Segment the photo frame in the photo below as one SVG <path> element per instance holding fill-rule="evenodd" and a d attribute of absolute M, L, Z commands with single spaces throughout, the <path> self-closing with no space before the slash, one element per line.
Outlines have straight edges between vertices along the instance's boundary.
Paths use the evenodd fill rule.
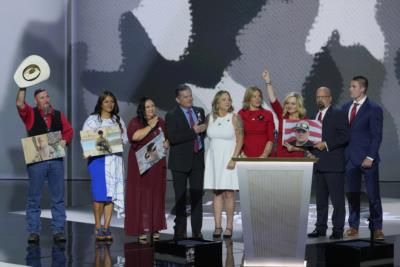
<path fill-rule="evenodd" d="M 123 145 L 121 137 L 121 131 L 119 126 L 112 126 L 110 127 L 106 127 L 100 128 L 96 130 L 88 130 L 80 131 L 81 145 L 83 150 L 83 154 L 84 158 L 103 155 L 118 153 L 123 152 Z"/>
<path fill-rule="evenodd" d="M 21 139 L 24 156 L 26 164 L 30 164 L 49 160 L 59 158 L 65 157 L 65 150 L 60 143 L 62 139 L 61 131 L 57 131 L 55 132 L 51 132 L 44 134 L 33 136 Z"/>
<path fill-rule="evenodd" d="M 163 144 L 165 140 L 165 137 L 163 132 L 161 132 L 144 146 L 136 152 L 136 156 L 139 168 L 139 172 L 141 175 L 149 169 L 159 161 L 166 156 L 166 151 Z"/>
<path fill-rule="evenodd" d="M 294 120 L 292 119 L 283 119 L 283 125 L 282 144 L 289 144 L 298 147 L 313 147 L 316 143 L 321 142 L 322 138 L 322 124 L 319 120 L 301 119 Z"/>

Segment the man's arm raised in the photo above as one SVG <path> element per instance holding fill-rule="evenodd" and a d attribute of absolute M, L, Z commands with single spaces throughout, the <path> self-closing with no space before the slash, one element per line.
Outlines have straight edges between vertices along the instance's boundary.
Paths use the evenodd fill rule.
<path fill-rule="evenodd" d="M 16 103 L 16 104 L 19 109 L 23 109 L 25 106 L 25 100 L 26 92 L 26 88 L 20 88 L 17 94 Z"/>

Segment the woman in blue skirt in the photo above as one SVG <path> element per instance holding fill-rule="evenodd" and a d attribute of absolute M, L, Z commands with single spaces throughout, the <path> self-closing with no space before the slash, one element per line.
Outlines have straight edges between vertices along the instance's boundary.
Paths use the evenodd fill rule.
<path fill-rule="evenodd" d="M 104 148 L 109 142 L 103 136 L 104 128 L 117 126 L 121 132 L 121 139 L 124 144 L 128 143 L 126 127 L 124 121 L 118 116 L 119 108 L 116 98 L 110 91 L 104 91 L 99 97 L 93 113 L 87 118 L 83 126 L 84 131 L 89 130 L 102 133 L 98 136 L 103 140 L 96 140 L 98 150 L 101 145 L 103 153 L 110 153 L 105 155 L 89 157 L 88 162 L 88 169 L 92 182 L 91 188 L 93 201 L 93 209 L 95 221 L 95 232 L 97 241 L 101 241 L 106 240 L 111 241 L 112 237 L 110 229 L 110 225 L 113 209 L 117 212 L 118 217 L 124 216 L 124 170 L 122 152 L 112 153 L 111 147 Z"/>

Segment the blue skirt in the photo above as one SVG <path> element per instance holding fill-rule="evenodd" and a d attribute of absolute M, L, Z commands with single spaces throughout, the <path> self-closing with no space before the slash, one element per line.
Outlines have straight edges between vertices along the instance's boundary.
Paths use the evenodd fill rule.
<path fill-rule="evenodd" d="M 88 162 L 88 170 L 91 177 L 92 182 L 91 185 L 92 195 L 93 201 L 100 202 L 111 202 L 112 198 L 111 197 L 107 197 L 107 192 L 105 176 L 105 156 L 100 156 L 98 157 L 91 157 Z"/>

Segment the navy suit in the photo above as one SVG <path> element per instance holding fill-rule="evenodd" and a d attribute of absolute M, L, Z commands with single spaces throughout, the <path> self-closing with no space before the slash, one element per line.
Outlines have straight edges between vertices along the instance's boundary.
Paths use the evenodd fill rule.
<path fill-rule="evenodd" d="M 332 215 L 333 231 L 342 235 L 345 221 L 345 203 L 344 180 L 345 165 L 344 152 L 346 146 L 349 140 L 349 126 L 346 114 L 342 111 L 329 107 L 324 115 L 322 123 L 322 141 L 326 142 L 328 149 L 322 151 L 315 149 L 311 152 L 319 159 L 316 163 L 314 169 L 314 174 L 316 185 L 317 222 L 316 227 L 319 232 L 326 232 L 328 215 L 329 199 L 330 196 L 334 210 Z"/>
<path fill-rule="evenodd" d="M 382 140 L 383 120 L 383 113 L 382 108 L 367 98 L 364 103 L 360 107 L 350 128 L 350 141 L 345 151 L 346 165 L 346 178 L 347 192 L 349 207 L 349 226 L 358 230 L 360 222 L 360 194 L 362 177 L 364 177 L 366 185 L 366 189 L 369 201 L 370 215 L 372 230 L 382 230 L 382 208 L 379 185 L 379 164 L 380 160 L 379 153 L 379 148 Z M 373 159 L 372 167 L 367 169 L 360 165 L 367 156 Z M 353 101 L 343 105 L 343 109 L 348 115 Z"/>
<path fill-rule="evenodd" d="M 167 113 L 165 119 L 166 123 L 167 137 L 170 143 L 170 150 L 169 154 L 168 167 L 171 171 L 173 176 L 173 183 L 175 195 L 175 208 L 176 212 L 175 225 L 175 234 L 181 236 L 186 235 L 186 203 L 187 181 L 189 179 L 191 210 L 191 220 L 192 232 L 195 236 L 201 234 L 202 222 L 202 204 L 204 173 L 204 142 L 205 132 L 200 134 L 201 148 L 196 154 L 194 151 L 194 140 L 199 137 L 190 126 L 188 121 L 182 109 L 178 105 L 175 108 Z M 196 117 L 199 122 L 204 123 L 205 119 L 204 109 L 197 107 L 192 107 Z"/>

